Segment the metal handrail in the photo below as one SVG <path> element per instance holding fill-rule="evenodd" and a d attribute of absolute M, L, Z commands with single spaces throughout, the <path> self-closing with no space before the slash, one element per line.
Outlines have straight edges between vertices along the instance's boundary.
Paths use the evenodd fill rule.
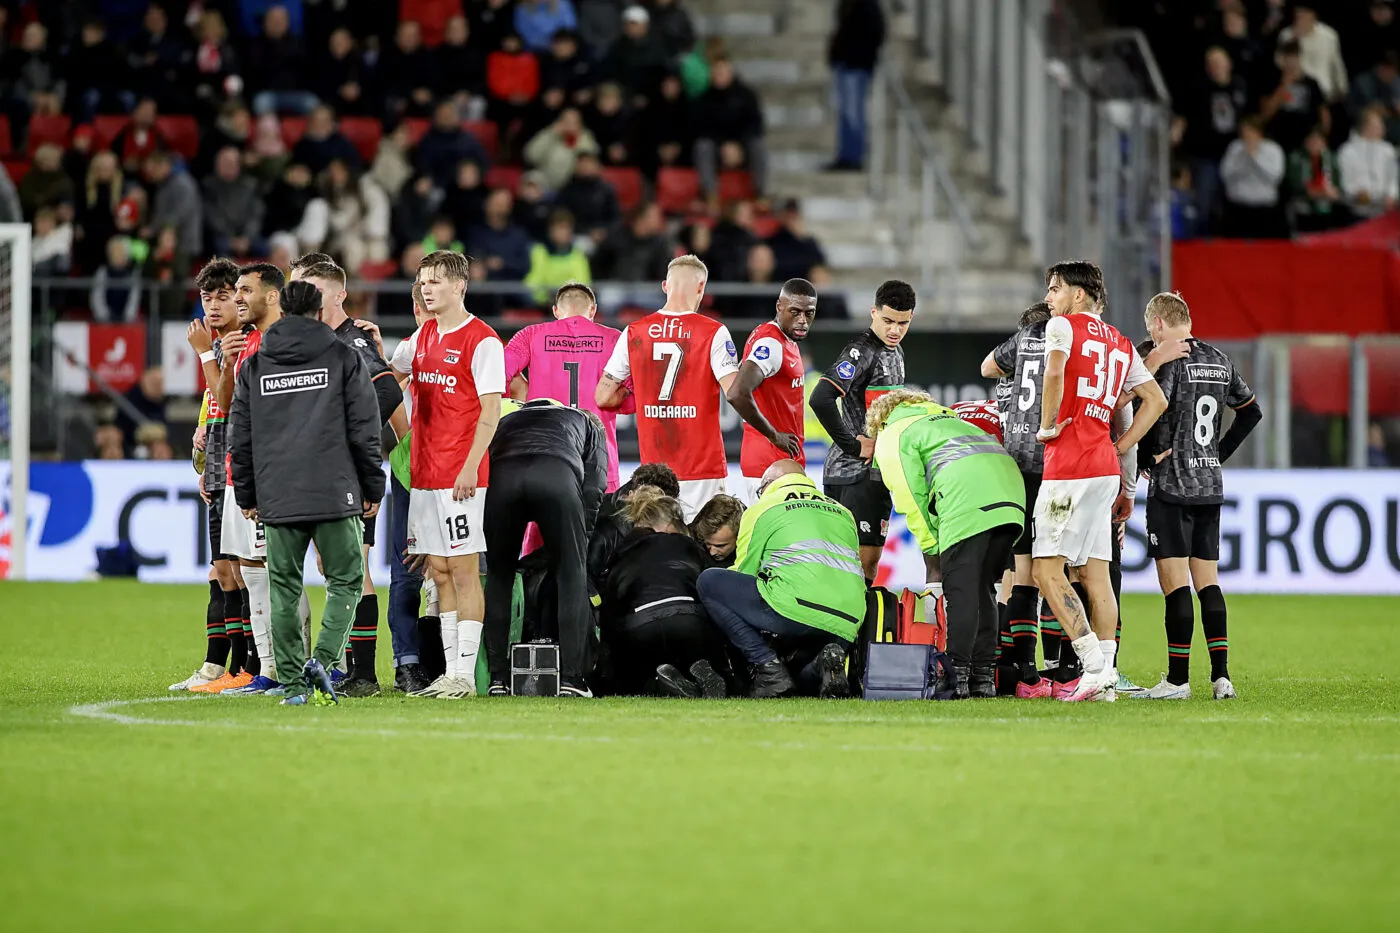
<path fill-rule="evenodd" d="M 910 132 L 924 160 L 931 166 L 935 180 L 947 200 L 951 214 L 969 245 L 978 246 L 982 243 L 970 210 L 946 162 L 937 148 L 909 94 L 903 83 L 892 69 L 882 68 L 885 79 L 899 109 L 897 117 L 908 121 Z"/>

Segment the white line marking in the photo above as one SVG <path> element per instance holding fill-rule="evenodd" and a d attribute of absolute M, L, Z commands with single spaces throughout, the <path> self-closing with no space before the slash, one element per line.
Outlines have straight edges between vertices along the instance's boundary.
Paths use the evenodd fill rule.
<path fill-rule="evenodd" d="M 166 703 L 209 702 L 206 698 L 182 696 L 110 701 L 73 706 L 67 711 L 70 716 L 124 725 L 322 733 L 384 737 L 421 737 L 466 740 L 610 744 L 734 745 L 772 750 L 929 753 L 991 753 L 1039 756 L 1052 755 L 1195 758 L 1237 760 L 1400 762 L 1400 754 L 1339 755 L 1334 752 L 1262 752 L 1218 751 L 1205 749 L 1076 747 L 1056 744 L 1034 746 L 1019 742 L 1001 745 L 953 747 L 929 744 L 830 743 L 693 737 L 672 739 L 662 736 L 634 736 L 580 735 L 555 732 L 475 731 L 462 729 L 462 719 L 434 717 L 421 722 L 453 726 L 451 730 L 356 727 L 340 727 L 322 721 L 302 723 L 277 723 L 143 718 L 118 711 L 132 707 Z M 774 719 L 723 719 L 705 716 L 703 722 L 751 724 L 782 722 L 792 725 L 818 725 L 869 722 L 899 725 L 922 721 L 858 718 L 842 719 L 806 718 L 788 715 Z M 1072 722 L 1072 720 L 1028 718 L 996 720 L 928 720 L 929 725 L 953 723 L 1027 723 Z M 666 717 L 632 717 L 614 721 L 630 722 L 662 720 Z M 1381 717 L 1374 721 L 1395 722 L 1395 717 Z M 587 720 L 571 720 L 567 725 L 581 725 Z"/>

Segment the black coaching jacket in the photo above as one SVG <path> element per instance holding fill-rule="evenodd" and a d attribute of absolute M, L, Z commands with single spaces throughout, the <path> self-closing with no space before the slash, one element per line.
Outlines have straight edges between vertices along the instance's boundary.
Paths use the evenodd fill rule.
<path fill-rule="evenodd" d="M 379 502 L 384 496 L 386 482 L 382 467 L 379 408 L 364 362 L 355 350 L 340 341 L 330 329 L 314 318 L 284 317 L 267 329 L 259 350 L 241 365 L 231 408 L 231 450 L 235 496 L 239 508 L 258 508 L 260 521 L 269 524 L 329 521 L 362 514 L 364 502 Z"/>
<path fill-rule="evenodd" d="M 493 471 L 524 467 L 507 465 L 515 458 L 553 457 L 568 464 L 577 477 L 588 529 L 592 529 L 607 484 L 608 458 L 606 438 L 585 412 L 548 399 L 530 401 L 503 417 L 488 449 Z"/>

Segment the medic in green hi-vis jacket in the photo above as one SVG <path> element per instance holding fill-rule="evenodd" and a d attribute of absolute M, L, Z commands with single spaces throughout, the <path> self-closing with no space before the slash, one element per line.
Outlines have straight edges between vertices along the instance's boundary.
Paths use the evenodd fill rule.
<path fill-rule="evenodd" d="M 958 696 L 995 697 L 996 610 L 994 585 L 1008 565 L 1010 550 L 1023 525 L 1025 506 L 1024 484 L 1015 462 L 996 439 L 919 392 L 898 391 L 879 398 L 868 411 L 867 434 L 875 439 L 874 461 L 898 511 L 902 514 L 924 553 L 939 555 L 948 617 L 948 651 L 958 671 Z"/>

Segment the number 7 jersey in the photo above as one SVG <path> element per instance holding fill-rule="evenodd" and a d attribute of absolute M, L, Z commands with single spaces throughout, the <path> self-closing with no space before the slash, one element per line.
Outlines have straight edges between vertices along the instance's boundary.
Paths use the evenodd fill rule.
<path fill-rule="evenodd" d="M 629 324 L 606 366 L 606 374 L 620 381 L 633 378 L 640 457 L 643 463 L 658 462 L 670 464 L 680 481 L 728 478 L 728 469 L 720 420 L 720 380 L 738 372 L 737 351 L 726 326 L 699 313 L 658 311 Z"/>
<path fill-rule="evenodd" d="M 1153 380 L 1130 341 L 1096 315 L 1086 312 L 1051 318 L 1045 329 L 1045 351 L 1047 362 L 1052 351 L 1065 352 L 1068 357 L 1064 370 L 1063 394 L 1055 422 L 1070 420 L 1059 436 L 1046 444 L 1043 473 L 1044 480 L 1079 479 L 1120 475 L 1120 466 L 1110 432 L 1113 415 L 1121 393 Z"/>

